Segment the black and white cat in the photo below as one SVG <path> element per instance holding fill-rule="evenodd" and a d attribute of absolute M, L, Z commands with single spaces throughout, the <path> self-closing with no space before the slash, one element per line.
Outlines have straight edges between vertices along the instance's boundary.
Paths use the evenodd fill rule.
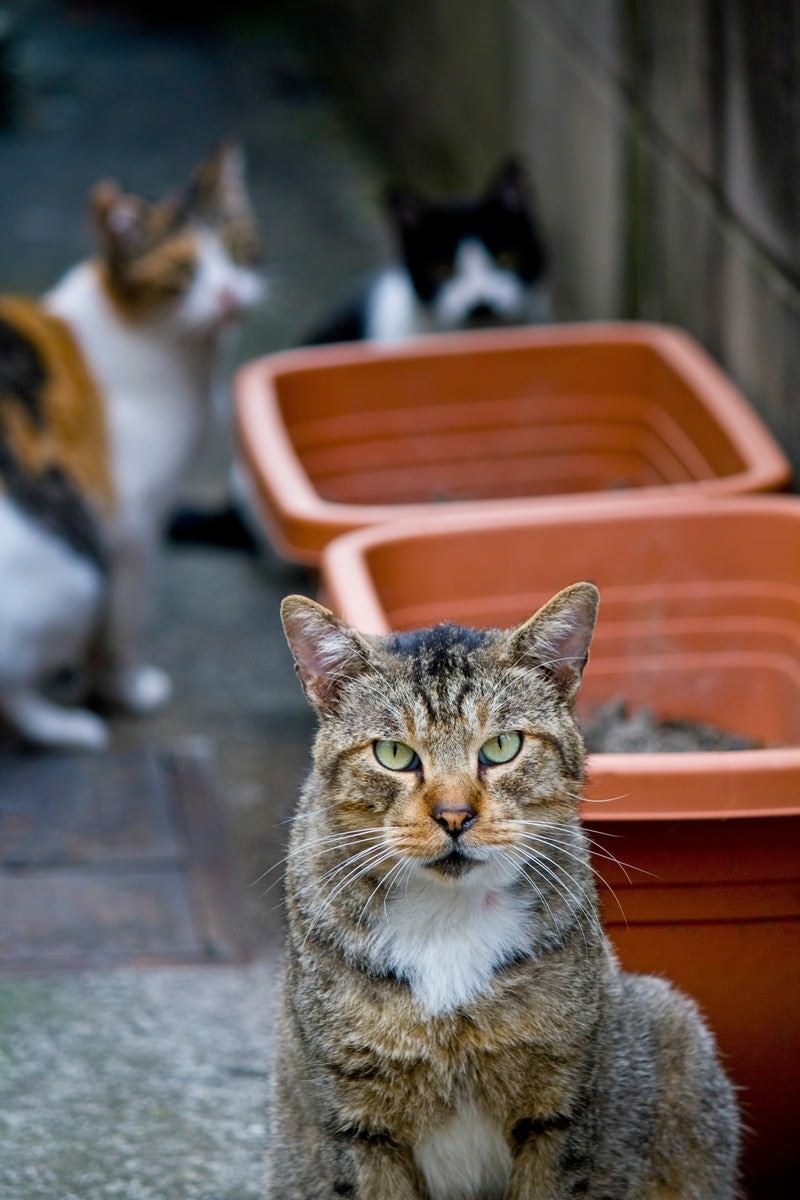
<path fill-rule="evenodd" d="M 532 210 L 528 180 L 522 164 L 514 157 L 503 163 L 480 196 L 431 203 L 407 187 L 392 187 L 386 192 L 385 207 L 393 228 L 399 261 L 381 272 L 350 305 L 313 331 L 303 340 L 307 345 L 356 340 L 395 342 L 420 334 L 486 326 L 541 322 L 551 318 L 550 301 L 546 278 L 547 256 Z"/>

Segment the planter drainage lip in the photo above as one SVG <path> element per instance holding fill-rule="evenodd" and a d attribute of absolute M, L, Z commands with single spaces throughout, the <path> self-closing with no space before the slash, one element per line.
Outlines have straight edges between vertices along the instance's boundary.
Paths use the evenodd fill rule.
<path fill-rule="evenodd" d="M 505 486 L 502 467 L 494 466 L 499 482 L 492 477 L 482 498 L 448 496 L 448 509 L 466 518 L 490 508 L 585 505 L 634 507 L 651 496 L 729 496 L 781 489 L 791 477 L 790 464 L 763 422 L 729 378 L 690 336 L 678 328 L 643 322 L 588 322 L 540 327 L 428 335 L 397 345 L 364 343 L 285 350 L 250 361 L 237 371 L 234 390 L 237 433 L 243 463 L 267 532 L 279 553 L 294 561 L 315 564 L 327 542 L 348 530 L 409 516 L 418 518 L 441 511 L 440 501 L 397 497 L 388 503 L 325 497 L 318 489 L 331 488 L 324 473 L 319 485 L 307 463 L 323 452 L 331 462 L 331 450 L 319 433 L 321 449 L 301 449 L 295 440 L 294 427 L 308 429 L 332 419 L 325 412 L 325 396 L 336 396 L 337 418 L 347 421 L 349 433 L 340 435 L 345 456 L 360 440 L 351 432 L 365 413 L 383 420 L 381 381 L 410 366 L 426 370 L 426 388 L 458 360 L 467 360 L 482 379 L 480 405 L 489 399 L 485 378 L 490 364 L 498 367 L 529 354 L 528 377 L 537 384 L 537 355 L 563 353 L 564 362 L 578 354 L 627 353 L 652 355 L 686 396 L 671 409 L 656 381 L 652 395 L 640 397 L 650 440 L 659 440 L 662 425 L 670 431 L 661 450 L 671 456 L 678 442 L 695 467 L 677 463 L 674 478 L 644 476 L 641 483 L 617 489 L 612 483 L 570 490 L 568 482 L 549 493 L 531 470 L 535 495 L 493 496 L 491 487 Z M 348 384 L 377 369 L 375 401 L 369 395 L 367 408 L 347 410 Z M 442 413 L 436 433 L 455 437 L 468 428 L 474 444 L 476 430 L 460 424 L 456 400 L 433 406 Z M 584 455 L 591 473 L 607 452 L 591 445 L 579 451 L 566 444 L 553 453 L 558 460 L 573 465 Z M 599 403 L 619 403 L 614 391 L 637 390 L 624 380 L 610 392 L 606 380 L 594 396 L 589 383 L 574 385 L 579 393 Z M 559 390 L 559 369 L 553 367 L 553 394 L 535 392 L 540 403 L 562 396 L 566 405 L 576 399 Z M 624 433 L 615 454 L 643 454 L 637 440 L 644 436 L 640 430 L 627 441 Z M 281 394 L 290 387 L 294 426 L 286 420 Z M 703 448 L 695 444 L 688 425 L 703 425 Z M 625 420 L 607 417 L 605 426 L 623 428 Z M 510 432 L 500 425 L 486 428 L 487 436 Z M 393 402 L 392 416 L 414 406 Z M 371 473 L 379 479 L 387 470 L 376 464 Z M 419 409 L 429 410 L 429 395 L 418 402 Z M 347 485 L 349 468 L 335 476 Z M 532 418 L 522 429 L 540 428 Z M 378 440 L 387 431 L 375 425 Z M 354 475 L 368 469 L 361 461 Z M 686 406 L 693 407 L 694 415 L 686 418 Z M 455 470 L 450 459 L 442 469 Z M 430 473 L 432 459 L 422 465 Z"/>

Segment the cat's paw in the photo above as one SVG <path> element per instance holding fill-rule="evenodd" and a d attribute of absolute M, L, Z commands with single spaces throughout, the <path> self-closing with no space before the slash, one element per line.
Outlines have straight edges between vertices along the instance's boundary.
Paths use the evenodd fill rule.
<path fill-rule="evenodd" d="M 172 694 L 172 685 L 169 675 L 160 668 L 150 664 L 143 664 L 117 673 L 112 679 L 106 681 L 103 690 L 105 697 L 129 713 L 136 715 L 145 715 L 156 712 L 168 702 Z"/>
<path fill-rule="evenodd" d="M 95 714 L 86 710 L 78 709 L 64 712 L 61 718 L 60 732 L 53 743 L 63 747 L 97 752 L 106 749 L 109 743 L 109 731 L 106 722 Z"/>
<path fill-rule="evenodd" d="M 28 741 L 39 746 L 97 752 L 107 748 L 109 741 L 109 732 L 105 721 L 94 713 L 81 708 L 62 708 L 37 695 L 25 695 L 3 704 L 6 714 L 20 734 Z"/>

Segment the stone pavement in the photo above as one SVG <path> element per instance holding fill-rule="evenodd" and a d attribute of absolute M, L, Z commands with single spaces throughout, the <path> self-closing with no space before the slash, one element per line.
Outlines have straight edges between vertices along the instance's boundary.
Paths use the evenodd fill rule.
<path fill-rule="evenodd" d="M 315 579 L 268 556 L 261 561 L 218 551 L 167 547 L 161 564 L 152 627 L 152 658 L 172 672 L 176 697 L 167 711 L 152 720 L 115 722 L 115 747 L 166 746 L 201 740 L 214 754 L 217 785 L 229 817 L 257 955 L 252 965 L 0 977 L 0 1196 L 9 1200 L 246 1200 L 259 1196 L 272 982 L 280 925 L 280 869 L 261 879 L 280 859 L 289 814 L 306 765 L 312 721 L 293 675 L 279 626 L 278 601 L 291 590 L 314 593 Z M 263 224 L 270 297 L 244 330 L 233 363 L 290 344 L 386 252 L 375 200 L 379 176 L 360 154 L 291 40 L 254 5 L 243 4 L 214 26 L 154 24 L 135 15 L 158 6 L 21 0 L 17 3 L 18 125 L 0 136 L 0 289 L 38 292 L 89 249 L 83 198 L 94 180 L 115 175 L 125 186 L 151 195 L 180 181 L 221 135 L 239 135 L 246 146 L 254 200 Z M 220 428 L 195 466 L 185 496 L 213 500 L 224 493 L 230 436 Z M 0 774 L 12 750 L 0 748 Z"/>

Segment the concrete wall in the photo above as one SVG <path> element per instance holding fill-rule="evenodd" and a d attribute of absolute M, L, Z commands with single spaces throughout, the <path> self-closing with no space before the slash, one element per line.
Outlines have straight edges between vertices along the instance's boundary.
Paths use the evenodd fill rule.
<path fill-rule="evenodd" d="M 313 49 L 319 68 L 332 80 L 357 126 L 392 176 L 433 193 L 482 186 L 502 154 L 510 118 L 511 79 L 508 74 L 510 13 L 506 0 L 335 0 L 297 0 L 287 4 L 286 15 L 298 28 L 304 43 Z"/>
<path fill-rule="evenodd" d="M 791 0 L 595 0 L 517 0 L 511 3 L 514 93 L 511 135 L 532 164 L 553 249 L 560 315 L 580 318 L 626 316 L 666 320 L 689 328 L 723 363 L 765 417 L 800 471 L 800 7 Z"/>

